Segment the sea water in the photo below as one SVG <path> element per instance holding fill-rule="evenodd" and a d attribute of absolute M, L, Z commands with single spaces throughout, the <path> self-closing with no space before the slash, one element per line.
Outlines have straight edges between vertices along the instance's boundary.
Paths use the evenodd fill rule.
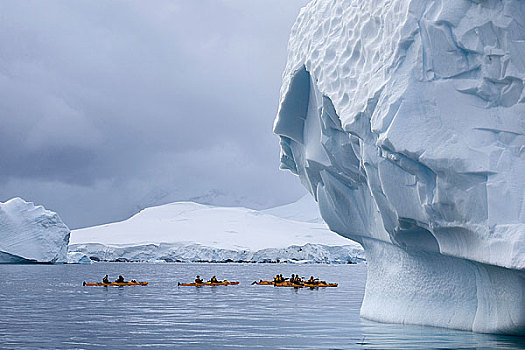
<path fill-rule="evenodd" d="M 191 264 L 175 263 L 153 264 L 129 263 L 97 263 L 90 265 L 0 265 L 0 349 L 99 349 L 106 346 L 115 349 L 144 348 L 172 348 L 195 349 L 221 348 L 308 349 L 418 349 L 426 348 L 459 349 L 492 348 L 504 349 L 525 348 L 522 338 L 480 334 L 428 327 L 382 324 L 360 319 L 359 312 L 366 280 L 366 265 L 218 264 Z M 339 282 L 338 288 L 300 289 L 251 285 L 254 280 L 269 279 L 278 272 L 288 277 L 292 272 L 305 277 L 313 275 L 330 282 Z M 106 273 L 115 280 L 121 273 L 126 279 L 150 281 L 148 287 L 83 287 L 82 281 L 100 281 Z M 178 287 L 176 282 L 191 282 L 197 274 L 206 279 L 215 274 L 218 279 L 239 280 L 238 286 Z"/>

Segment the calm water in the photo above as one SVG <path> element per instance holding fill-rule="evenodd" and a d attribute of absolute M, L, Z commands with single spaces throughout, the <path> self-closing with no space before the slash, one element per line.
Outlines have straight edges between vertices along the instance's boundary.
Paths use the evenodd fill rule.
<path fill-rule="evenodd" d="M 339 265 L 223 264 L 166 264 L 98 263 L 86 266 L 78 265 L 0 265 L 0 348 L 29 349 L 93 349 L 108 346 L 115 348 L 214 348 L 409 349 L 433 348 L 444 349 L 507 349 L 524 348 L 522 338 L 476 334 L 436 328 L 380 324 L 360 319 L 359 313 L 366 277 L 366 265 Z M 265 279 L 276 273 L 309 275 L 314 274 L 326 280 L 339 282 L 341 287 L 317 290 L 281 288 L 249 285 L 254 279 Z M 82 287 L 82 281 L 98 281 L 106 273 L 115 278 L 120 272 L 127 278 L 151 281 L 148 287 Z M 191 281 L 197 273 L 207 278 L 214 273 L 221 279 L 238 280 L 242 283 L 237 286 L 199 287 L 176 287 L 176 281 Z"/>

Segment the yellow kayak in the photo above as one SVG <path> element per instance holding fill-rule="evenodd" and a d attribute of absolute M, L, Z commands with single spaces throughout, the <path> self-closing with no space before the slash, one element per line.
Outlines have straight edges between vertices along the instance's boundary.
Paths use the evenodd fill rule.
<path fill-rule="evenodd" d="M 306 283 L 305 282 L 304 287 L 314 288 L 321 287 L 338 287 L 338 283 L 323 283 L 313 284 Z"/>
<path fill-rule="evenodd" d="M 225 281 L 213 283 L 212 282 L 196 283 L 178 283 L 178 286 L 217 286 L 226 285 L 224 286 L 231 285 L 237 285 L 241 282 L 235 281 L 229 281 L 225 280 Z"/>
<path fill-rule="evenodd" d="M 275 284 L 275 286 L 279 287 L 283 287 L 304 288 L 319 288 L 332 287 L 336 287 L 339 285 L 336 283 L 330 283 L 322 282 L 315 284 L 305 283 L 301 284 L 297 284 L 286 281 L 287 282 L 279 283 Z"/>
<path fill-rule="evenodd" d="M 256 281 L 252 284 L 261 285 L 274 285 L 274 282 L 272 281 L 265 281 L 259 280 L 261 281 Z"/>
<path fill-rule="evenodd" d="M 274 286 L 279 287 L 288 287 L 301 288 L 305 286 L 301 284 L 297 284 L 289 282 L 290 281 L 284 281 L 286 282 L 279 283 L 275 283 Z"/>
<path fill-rule="evenodd" d="M 82 286 L 147 286 L 149 282 L 139 282 L 135 281 L 123 282 L 117 282 L 101 283 L 103 282 L 88 283 L 84 281 Z"/>

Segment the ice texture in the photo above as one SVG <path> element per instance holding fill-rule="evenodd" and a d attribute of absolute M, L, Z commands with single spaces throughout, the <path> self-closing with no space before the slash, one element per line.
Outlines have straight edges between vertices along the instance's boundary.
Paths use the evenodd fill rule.
<path fill-rule="evenodd" d="M 331 232 L 321 218 L 317 206 L 309 195 L 292 204 L 260 211 L 239 207 L 220 207 L 189 202 L 178 202 L 145 209 L 127 220 L 120 222 L 76 230 L 72 232 L 70 250 L 82 252 L 95 260 L 114 261 L 170 261 L 192 262 L 199 261 L 222 262 L 236 261 L 249 262 L 287 262 L 302 261 L 314 263 L 341 263 L 363 261 L 363 249 L 359 244 Z"/>
<path fill-rule="evenodd" d="M 69 241 L 70 231 L 55 212 L 47 210 L 41 206 L 35 206 L 32 202 L 27 202 L 20 198 L 14 198 L 4 203 L 0 203 L 0 263 L 63 263 L 67 262 L 67 249 Z"/>
<path fill-rule="evenodd" d="M 431 325 L 483 332 L 524 334 L 525 330 L 525 96 L 523 85 L 525 74 L 525 2 L 517 0 L 472 1 L 468 0 L 317 0 L 303 8 L 291 32 L 288 58 L 283 78 L 279 109 L 273 129 L 281 138 L 281 167 L 295 173 L 318 202 L 322 216 L 332 230 L 363 245 L 367 256 L 369 276 L 361 312 L 363 317 L 379 321 Z"/>
<path fill-rule="evenodd" d="M 67 253 L 67 263 L 70 264 L 90 264 L 93 262 L 92 261 L 89 256 L 84 253 L 76 251 L 72 251 Z"/>

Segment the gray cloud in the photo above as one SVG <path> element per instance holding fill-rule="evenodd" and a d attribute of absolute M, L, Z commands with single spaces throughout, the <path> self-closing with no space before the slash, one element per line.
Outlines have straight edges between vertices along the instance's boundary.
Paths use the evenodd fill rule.
<path fill-rule="evenodd" d="M 70 226 L 76 227 L 123 219 L 142 207 L 177 200 L 192 199 L 226 205 L 269 206 L 293 200 L 305 192 L 291 175 L 278 170 L 278 139 L 271 132 L 273 117 L 276 113 L 281 73 L 286 60 L 286 47 L 290 28 L 301 7 L 308 0 L 206 1 L 181 0 L 148 2 L 36 1 L 0 1 L 0 202 L 18 195 L 56 210 Z"/>

